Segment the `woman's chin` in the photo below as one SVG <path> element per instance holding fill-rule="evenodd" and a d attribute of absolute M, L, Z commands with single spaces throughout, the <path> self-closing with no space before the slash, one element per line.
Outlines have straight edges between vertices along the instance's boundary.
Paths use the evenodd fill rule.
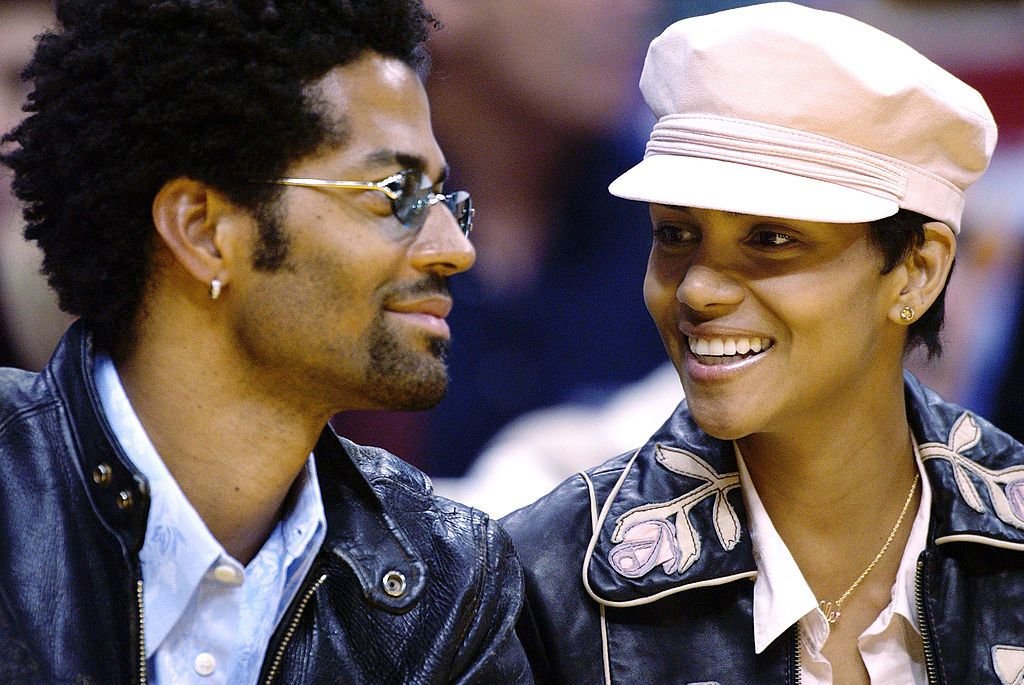
<path fill-rule="evenodd" d="M 730 418 L 719 411 L 702 411 L 690 404 L 689 408 L 692 416 L 697 424 L 705 433 L 714 438 L 726 441 L 736 440 L 747 436 L 752 432 L 747 422 L 737 417 Z"/>

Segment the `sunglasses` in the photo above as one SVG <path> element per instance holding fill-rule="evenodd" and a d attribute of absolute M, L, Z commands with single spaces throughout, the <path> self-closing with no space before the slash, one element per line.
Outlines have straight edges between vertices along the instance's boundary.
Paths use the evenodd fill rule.
<path fill-rule="evenodd" d="M 390 201 L 392 214 L 406 228 L 413 232 L 420 230 L 425 223 L 430 207 L 436 204 L 443 203 L 453 215 L 464 235 L 469 236 L 472 229 L 474 209 L 468 191 L 457 191 L 450 193 L 435 193 L 429 181 L 419 169 L 405 169 L 379 181 L 346 181 L 303 178 L 281 178 L 263 182 L 271 184 L 312 188 L 370 190 L 382 192 Z"/>

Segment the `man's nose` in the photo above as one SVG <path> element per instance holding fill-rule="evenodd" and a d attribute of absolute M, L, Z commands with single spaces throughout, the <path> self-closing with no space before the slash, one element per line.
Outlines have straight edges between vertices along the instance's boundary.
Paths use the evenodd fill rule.
<path fill-rule="evenodd" d="M 438 203 L 429 208 L 427 218 L 411 248 L 413 264 L 420 271 L 431 271 L 444 276 L 448 276 L 468 270 L 474 264 L 476 256 L 475 248 L 464 233 L 449 208 L 443 203 Z"/>

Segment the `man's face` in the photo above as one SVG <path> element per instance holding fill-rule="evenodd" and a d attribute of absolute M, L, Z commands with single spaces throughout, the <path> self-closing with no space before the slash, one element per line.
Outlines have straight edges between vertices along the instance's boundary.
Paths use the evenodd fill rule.
<path fill-rule="evenodd" d="M 250 233 L 247 265 L 237 265 L 230 286 L 235 305 L 233 329 L 259 383 L 276 391 L 296 392 L 295 402 L 324 402 L 328 413 L 349 409 L 419 409 L 436 405 L 446 390 L 447 374 L 443 358 L 450 336 L 445 318 L 451 306 L 446 277 L 469 268 L 476 257 L 473 248 L 444 204 L 431 206 L 425 225 L 418 232 L 404 227 L 392 214 L 390 201 L 381 191 L 285 187 L 273 214 L 287 243 L 287 254 L 281 266 L 272 270 L 252 266 L 259 243 L 254 219 Z M 426 94 L 415 72 L 398 60 L 368 53 L 355 62 L 333 69 L 315 85 L 324 112 L 344 136 L 288 168 L 287 177 L 377 182 L 405 169 L 420 168 L 431 183 L 438 183 L 445 175 L 445 160 L 433 136 Z"/>

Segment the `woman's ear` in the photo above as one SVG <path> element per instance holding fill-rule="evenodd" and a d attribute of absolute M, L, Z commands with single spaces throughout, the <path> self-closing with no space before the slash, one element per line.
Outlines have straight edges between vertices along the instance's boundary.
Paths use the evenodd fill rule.
<path fill-rule="evenodd" d="M 166 182 L 156 195 L 152 205 L 152 216 L 157 233 L 175 262 L 198 282 L 205 292 L 215 280 L 221 288 L 230 281 L 231 269 L 230 250 L 224 249 L 229 242 L 225 240 L 224 219 L 237 209 L 221 193 L 202 182 L 181 177 Z"/>
<path fill-rule="evenodd" d="M 889 319 L 902 324 L 908 325 L 918 319 L 935 301 L 945 286 L 954 260 L 956 249 L 956 239 L 950 227 L 940 222 L 929 222 L 924 224 L 924 242 L 908 255 L 901 266 L 905 270 L 906 280 L 889 313 Z"/>

